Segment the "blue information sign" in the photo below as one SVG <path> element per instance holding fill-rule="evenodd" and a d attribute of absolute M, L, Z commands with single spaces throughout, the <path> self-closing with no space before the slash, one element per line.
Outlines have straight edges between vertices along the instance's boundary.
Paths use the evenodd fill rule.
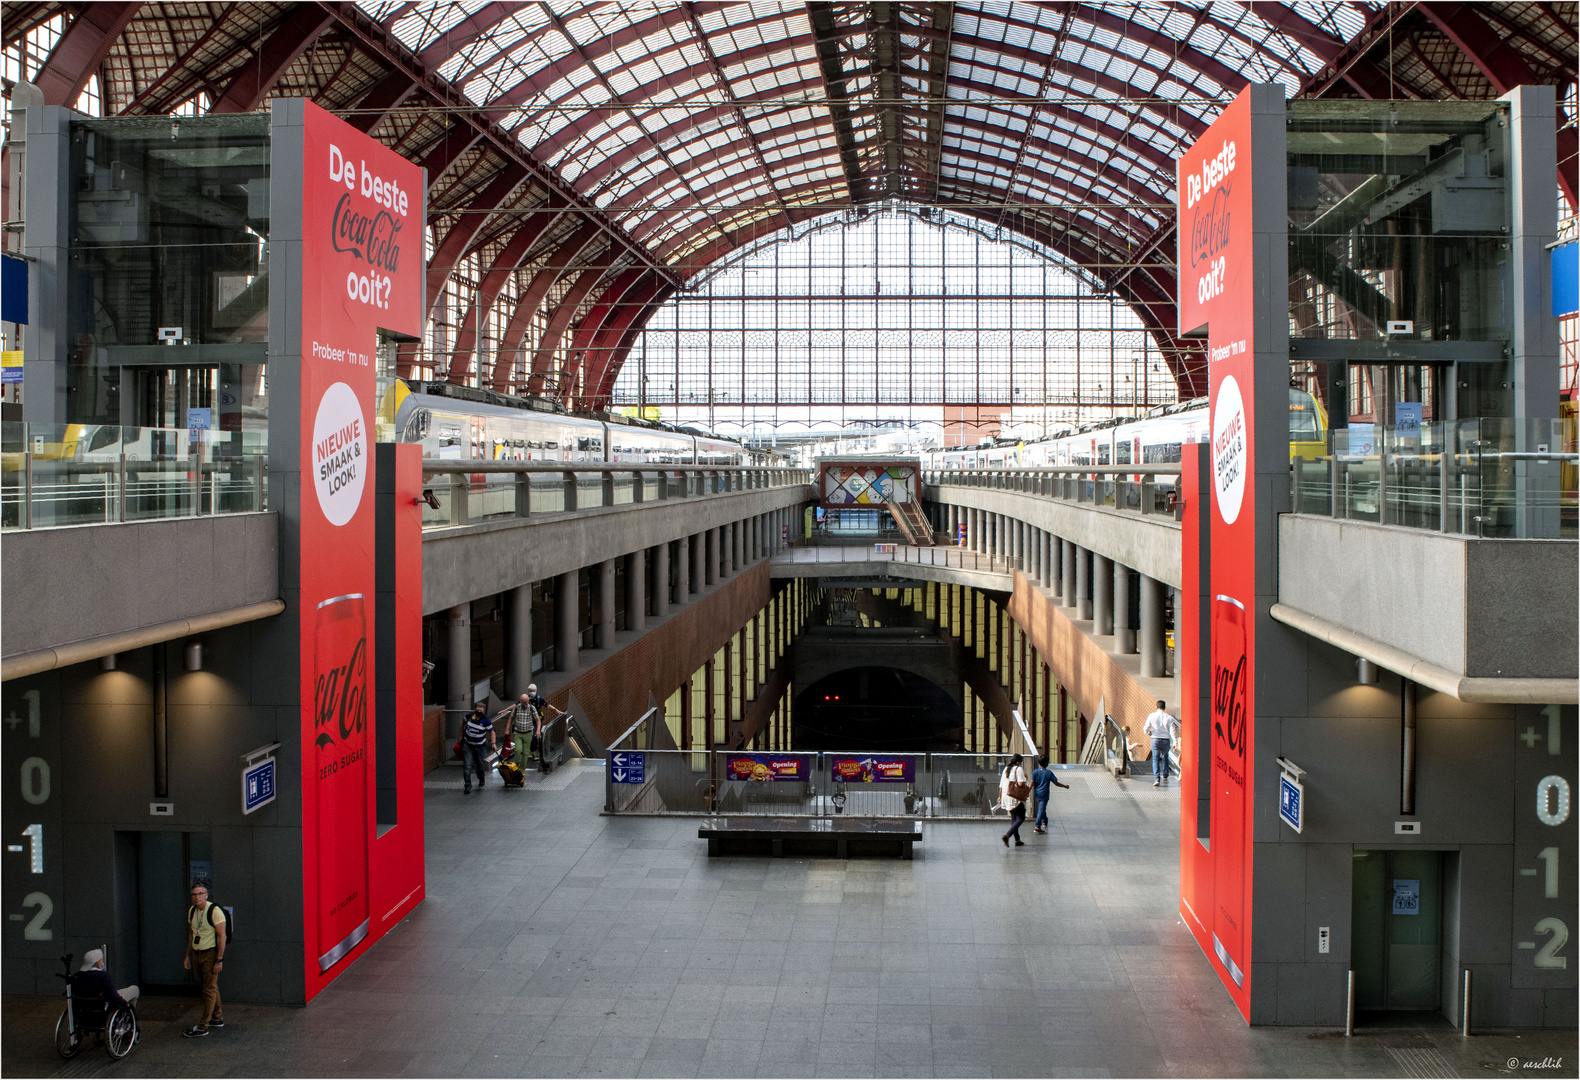
<path fill-rule="evenodd" d="M 1303 829 L 1303 784 L 1285 772 L 1280 776 L 1279 797 L 1279 817 L 1299 834 Z"/>
<path fill-rule="evenodd" d="M 276 758 L 269 757 L 244 768 L 242 775 L 243 809 L 244 814 L 249 814 L 275 799 L 276 795 Z"/>
<path fill-rule="evenodd" d="M 609 759 L 610 778 L 614 783 L 637 784 L 645 783 L 645 755 L 641 753 L 625 752 L 611 752 Z"/>

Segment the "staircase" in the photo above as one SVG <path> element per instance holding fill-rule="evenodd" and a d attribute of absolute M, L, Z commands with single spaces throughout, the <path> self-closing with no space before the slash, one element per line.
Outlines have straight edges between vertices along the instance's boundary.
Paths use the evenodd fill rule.
<path fill-rule="evenodd" d="M 921 547 L 934 547 L 934 539 L 931 525 L 920 505 L 912 501 L 898 502 L 890 500 L 884 504 L 909 545 Z"/>

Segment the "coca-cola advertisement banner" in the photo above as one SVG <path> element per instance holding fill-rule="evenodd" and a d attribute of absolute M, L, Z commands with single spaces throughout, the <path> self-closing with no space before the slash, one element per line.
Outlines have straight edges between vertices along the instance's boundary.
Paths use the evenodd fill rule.
<path fill-rule="evenodd" d="M 375 554 L 374 481 L 375 358 L 381 329 L 412 337 L 421 331 L 423 171 L 315 105 L 305 103 L 303 128 L 300 380 L 301 481 L 299 515 L 300 604 L 303 723 L 303 849 L 308 997 L 334 976 L 371 928 L 370 858 L 374 827 L 373 729 Z"/>
<path fill-rule="evenodd" d="M 835 782 L 860 783 L 913 783 L 915 779 L 915 760 L 913 756 L 835 756 L 830 759 L 830 777 Z"/>
<path fill-rule="evenodd" d="M 726 760 L 726 776 L 728 780 L 769 782 L 776 781 L 808 781 L 811 775 L 811 761 L 810 757 L 772 754 L 730 754 Z"/>
<path fill-rule="evenodd" d="M 1206 334 L 1210 403 L 1210 582 L 1204 592 L 1209 608 L 1210 707 L 1208 747 L 1193 747 L 1192 761 L 1210 774 L 1210 869 L 1182 875 L 1182 892 L 1193 929 L 1243 1013 L 1249 1016 L 1251 742 L 1255 648 L 1257 511 L 1254 478 L 1256 367 L 1252 177 L 1252 93 L 1242 92 L 1179 161 L 1179 308 L 1181 333 Z M 1191 589 L 1182 594 L 1182 625 L 1197 626 L 1200 597 Z M 1185 731 L 1196 732 L 1198 717 L 1186 716 Z"/>

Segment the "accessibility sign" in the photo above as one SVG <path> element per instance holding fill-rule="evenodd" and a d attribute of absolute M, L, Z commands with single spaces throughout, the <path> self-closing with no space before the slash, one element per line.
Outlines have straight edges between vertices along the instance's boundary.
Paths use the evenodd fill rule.
<path fill-rule="evenodd" d="M 610 777 L 613 783 L 634 784 L 645 784 L 645 755 L 641 753 L 623 752 L 611 752 L 609 759 Z"/>

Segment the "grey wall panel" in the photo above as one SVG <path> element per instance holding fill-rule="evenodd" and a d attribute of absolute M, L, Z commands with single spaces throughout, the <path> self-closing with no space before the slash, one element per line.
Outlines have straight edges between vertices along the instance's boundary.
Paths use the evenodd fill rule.
<path fill-rule="evenodd" d="M 41 807 L 12 802 L 14 783 L 7 788 L 7 820 L 17 819 L 16 806 L 45 825 L 49 867 L 59 884 L 51 886 L 7 866 L 6 893 L 42 888 L 55 899 L 54 941 L 36 943 L 5 937 L 6 992 L 56 992 L 49 958 L 111 941 L 116 974 L 130 982 L 140 929 L 117 906 L 118 834 L 191 833 L 211 843 L 215 898 L 237 909 L 240 948 L 227 967 L 224 991 L 232 1000 L 286 1003 L 302 1000 L 300 710 L 252 702 L 274 679 L 256 655 L 269 621 L 207 633 L 204 671 L 185 672 L 179 642 L 122 653 L 116 671 L 105 672 L 96 661 L 10 681 L 3 686 L 6 710 L 24 709 L 28 693 L 39 693 L 42 735 L 57 738 L 62 748 L 52 763 L 50 797 Z M 169 800 L 176 804 L 173 817 L 150 817 L 149 804 L 155 799 L 152 682 L 156 651 L 165 653 L 168 676 Z M 242 753 L 278 740 L 279 794 L 275 802 L 247 816 L 241 810 L 240 777 Z M 8 755 L 40 752 L 23 725 L 5 731 Z M 29 982 L 41 971 L 46 983 Z"/>
<path fill-rule="evenodd" d="M 1580 613 L 1572 599 L 1580 590 L 1580 561 L 1575 540 L 1482 540 L 1413 529 L 1303 515 L 1282 515 L 1279 519 L 1279 601 L 1457 673 L 1473 677 L 1573 678 L 1580 674 Z"/>
<path fill-rule="evenodd" d="M 0 651 L 9 656 L 224 610 L 279 597 L 277 570 L 278 517 L 271 513 L 263 513 L 7 532 L 0 580 L 6 599 L 4 624 L 0 629 Z"/>
<path fill-rule="evenodd" d="M 1558 540 L 1482 541 L 1468 540 L 1466 545 L 1467 674 L 1486 677 L 1580 677 L 1580 606 L 1575 601 L 1580 585 L 1580 566 L 1576 542 Z"/>

